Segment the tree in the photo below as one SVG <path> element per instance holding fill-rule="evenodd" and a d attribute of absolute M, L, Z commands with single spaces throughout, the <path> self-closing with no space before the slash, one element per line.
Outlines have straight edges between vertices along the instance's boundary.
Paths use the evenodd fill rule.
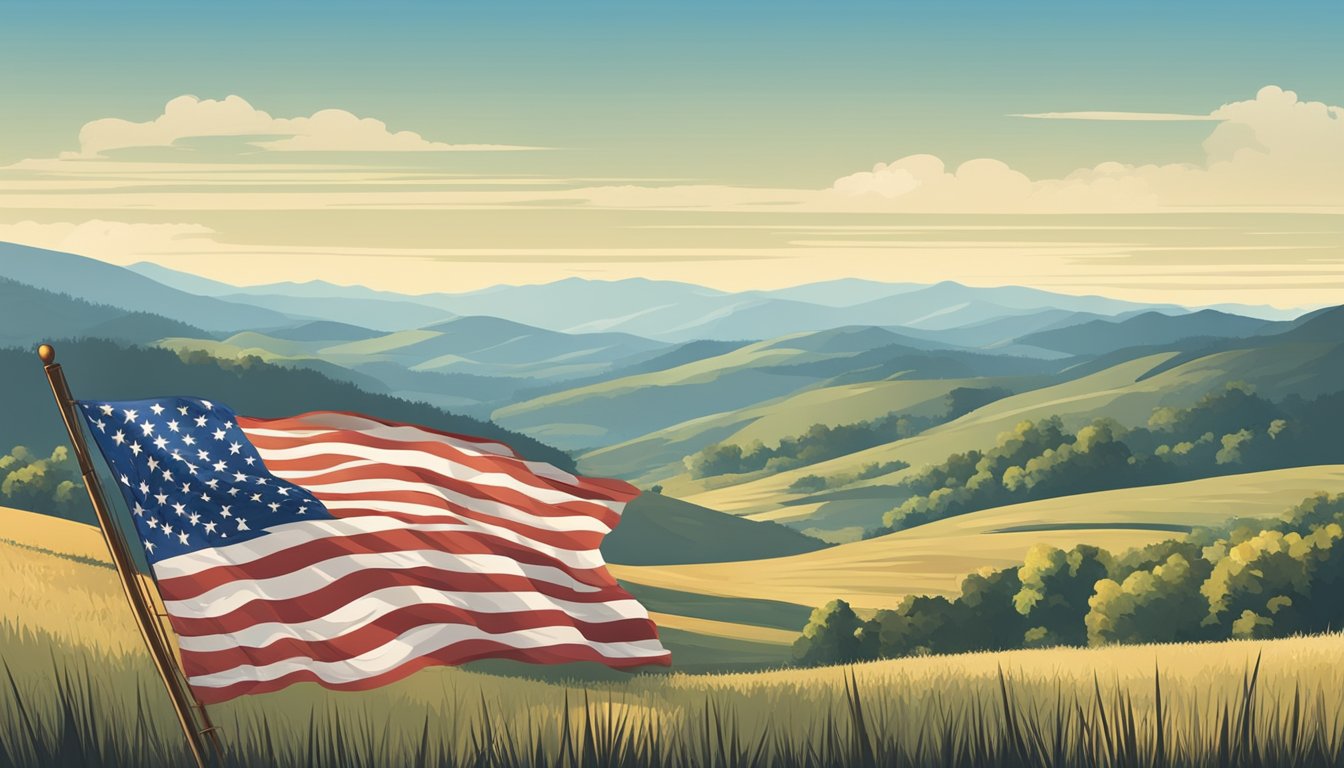
<path fill-rule="evenodd" d="M 0 457 L 0 495 L 8 505 L 28 510 L 70 519 L 86 518 L 86 498 L 82 492 L 82 484 L 66 446 L 57 446 L 47 458 L 36 455 L 23 446 L 17 446 L 9 453 Z"/>
<path fill-rule="evenodd" d="M 871 637 L 864 638 L 864 624 L 845 600 L 836 599 L 814 610 L 801 636 L 794 642 L 793 655 L 796 662 L 806 665 L 815 665 L 849 663 L 872 657 L 871 651 L 865 654 L 865 640 L 871 641 Z"/>
<path fill-rule="evenodd" d="M 1084 645 L 1088 639 L 1084 619 L 1090 608 L 1088 601 L 1094 593 L 1097 582 L 1107 577 L 1111 559 L 1109 553 L 1091 545 L 1080 545 L 1067 552 L 1048 545 L 1036 545 L 1028 552 L 1024 563 L 1018 572 L 1022 587 L 1014 598 L 1015 609 L 1024 617 L 1029 628 L 1024 637 L 1026 644 L 1036 646 L 1061 645 Z"/>
<path fill-rule="evenodd" d="M 1201 623 L 1209 611 L 1208 602 L 1200 592 L 1203 576 L 1181 553 L 1173 553 L 1164 561 L 1147 569 L 1134 570 L 1120 582 L 1107 578 L 1096 582 L 1095 593 L 1089 600 L 1090 610 L 1084 619 L 1090 645 L 1150 642 L 1183 642 L 1204 639 L 1209 633 Z"/>

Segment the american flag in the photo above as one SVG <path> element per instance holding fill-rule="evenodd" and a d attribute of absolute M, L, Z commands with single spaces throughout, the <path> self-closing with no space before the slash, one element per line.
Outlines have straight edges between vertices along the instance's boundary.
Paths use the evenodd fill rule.
<path fill-rule="evenodd" d="M 637 490 L 620 481 L 578 477 L 548 464 L 526 461 L 501 443 L 348 413 L 317 412 L 281 419 L 247 418 L 206 399 L 174 397 L 126 402 L 78 401 L 80 409 L 124 496 L 178 641 L 184 672 L 199 701 L 212 703 L 308 681 L 333 689 L 367 689 L 398 680 L 423 667 L 498 657 L 537 663 L 589 661 L 622 668 L 671 662 L 646 611 L 608 573 L 598 547 Z"/>

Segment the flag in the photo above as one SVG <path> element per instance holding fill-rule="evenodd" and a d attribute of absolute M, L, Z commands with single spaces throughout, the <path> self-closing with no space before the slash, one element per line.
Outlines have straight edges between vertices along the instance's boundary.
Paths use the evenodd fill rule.
<path fill-rule="evenodd" d="M 497 657 L 536 663 L 599 662 L 619 669 L 671 662 L 646 611 L 607 571 L 598 547 L 638 490 L 620 481 L 579 477 L 550 465 L 525 460 L 501 443 L 341 412 L 317 412 L 281 419 L 247 418 L 206 399 L 173 397 L 131 402 L 81 401 L 77 404 L 124 497 L 176 635 L 185 676 L 200 702 L 212 703 L 308 681 L 333 689 L 368 689 L 398 680 L 423 667 Z"/>

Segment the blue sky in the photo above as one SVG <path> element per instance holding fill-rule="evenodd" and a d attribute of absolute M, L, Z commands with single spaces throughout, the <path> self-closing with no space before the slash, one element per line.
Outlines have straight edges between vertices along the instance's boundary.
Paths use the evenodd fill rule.
<path fill-rule="evenodd" d="M 1011 116 L 1023 113 L 1091 111 L 1208 115 L 1224 104 L 1253 101 L 1265 85 L 1289 89 L 1302 103 L 1344 104 L 1343 3 L 1142 3 L 548 3 L 208 4 L 6 2 L 4 44 L 0 49 L 0 166 L 54 157 L 77 148 L 82 125 L 104 118 L 151 122 L 178 96 L 217 101 L 233 94 L 275 118 L 300 117 L 335 108 L 435 142 L 546 147 L 546 151 L 474 152 L 322 156 L 322 162 L 456 176 L 550 180 L 554 190 L 689 185 L 706 188 L 702 199 L 678 198 L 672 208 L 716 211 L 712 225 L 746 223 L 748 204 L 792 205 L 802 198 L 773 190 L 826 190 L 839 180 L 909 156 L 935 155 L 952 171 L 966 161 L 992 157 L 1033 180 L 1057 179 L 1111 160 L 1125 165 L 1207 163 L 1208 121 L 1042 120 Z M 584 211 L 567 219 L 519 210 L 503 225 L 480 211 L 501 203 L 456 200 L 453 211 L 407 225 L 386 249 L 434 249 L 433 234 L 458 230 L 477 243 L 497 232 L 547 229 L 579 265 L 584 249 L 640 248 L 653 274 L 675 276 L 653 255 L 674 238 L 633 237 L 632 228 L 705 225 L 676 211 L 649 225 L 644 205 L 606 204 L 583 192 L 505 204 L 519 208 L 555 207 L 565 198 Z M 0 224 L 71 225 L 94 220 L 130 225 L 193 225 L 209 230 L 213 241 L 292 248 L 326 246 L 317 224 L 307 240 L 289 231 L 281 243 L 274 207 L 244 215 L 233 201 L 153 204 L 81 199 L 60 206 L 5 196 Z M 218 154 L 221 137 L 187 135 L 158 147 L 119 146 L 112 159 L 173 163 Z M 714 235 L 694 242 L 707 260 L 724 262 L 723 251 L 778 249 L 780 241 Z M 1176 196 L 1181 211 L 1210 204 L 1275 208 L 1272 199 L 1205 200 L 1193 193 Z M 424 209 L 390 201 L 350 238 L 371 242 L 392 209 Z M 829 204 L 808 220 L 830 226 L 881 211 L 839 211 Z M 560 252 L 522 279 L 554 277 Z M 183 258 L 149 249 L 139 255 L 183 265 Z M 1299 207 L 1315 199 L 1288 194 L 1279 207 Z M 956 213 L 922 206 L 889 213 Z M 300 258 L 287 278 L 312 267 Z M 717 187 L 773 191 L 728 194 Z M 1000 278 L 971 268 L 969 279 Z M 249 149 L 228 161 L 257 159 Z M 489 279 L 473 266 L 472 281 Z"/>

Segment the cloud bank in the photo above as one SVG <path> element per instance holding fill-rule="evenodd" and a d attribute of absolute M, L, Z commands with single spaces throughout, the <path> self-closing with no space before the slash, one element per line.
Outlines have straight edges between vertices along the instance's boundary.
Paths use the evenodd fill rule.
<path fill-rule="evenodd" d="M 275 117 L 254 107 L 242 97 L 232 95 L 220 100 L 204 99 L 184 94 L 169 101 L 160 115 L 149 121 L 135 122 L 117 118 L 102 118 L 85 124 L 79 132 L 79 151 L 62 153 L 63 159 L 84 159 L 105 157 L 106 153 L 126 149 L 175 147 L 185 140 L 220 137 L 252 138 L 247 144 L 260 150 L 279 152 L 428 152 L 532 150 L 538 147 L 491 144 L 452 144 L 428 140 L 413 131 L 391 131 L 385 123 L 373 118 L 362 118 L 342 109 L 325 109 L 305 117 Z"/>

